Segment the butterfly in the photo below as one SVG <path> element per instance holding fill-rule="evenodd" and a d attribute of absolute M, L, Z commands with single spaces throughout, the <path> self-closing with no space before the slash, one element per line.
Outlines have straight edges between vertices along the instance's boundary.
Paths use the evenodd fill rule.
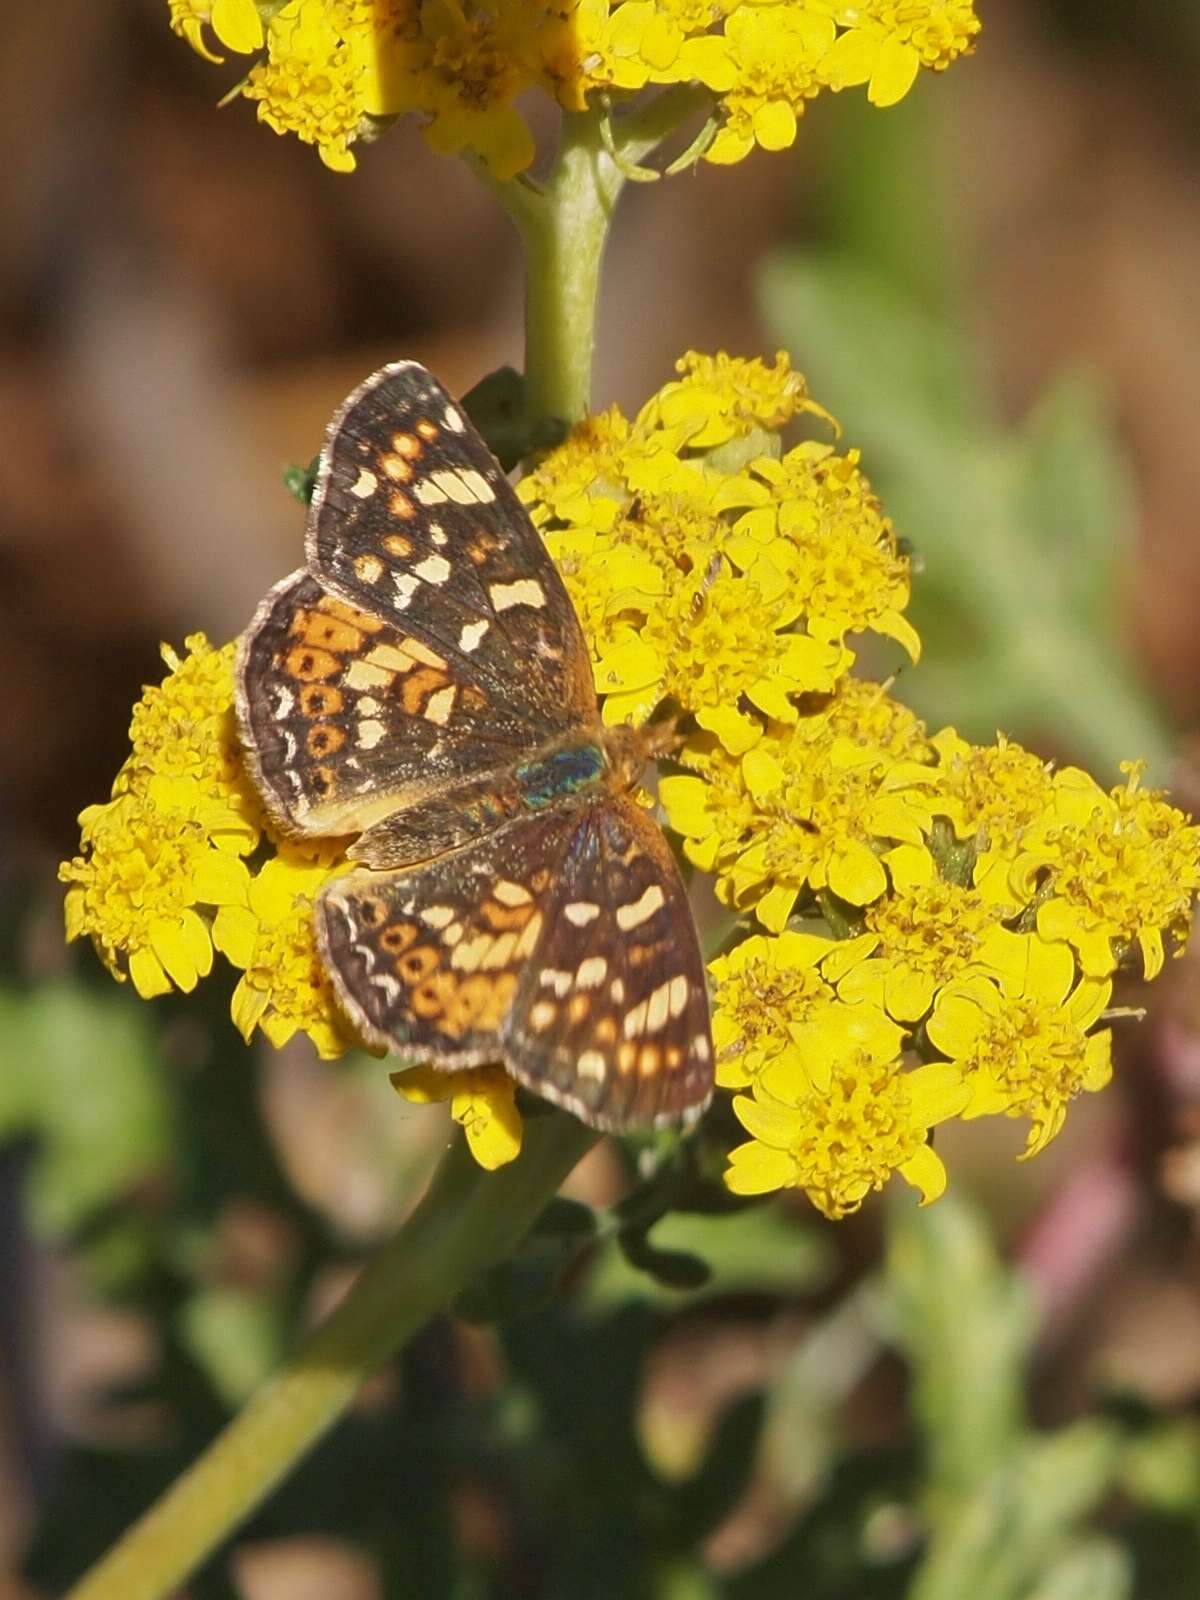
<path fill-rule="evenodd" d="M 604 728 L 582 628 L 547 550 L 502 470 L 462 410 L 422 366 L 401 360 L 370 376 L 335 413 L 320 455 L 307 525 L 306 565 L 270 590 L 241 641 L 237 669 L 239 723 L 249 769 L 279 830 L 302 839 L 357 835 L 347 851 L 355 867 L 325 883 L 315 908 L 317 946 L 342 1008 L 366 1042 L 449 1071 L 500 1061 L 518 1082 L 599 1129 L 622 1130 L 692 1120 L 712 1096 L 713 1051 L 704 966 L 685 888 L 662 830 L 631 793 L 651 746 L 634 728 Z"/>

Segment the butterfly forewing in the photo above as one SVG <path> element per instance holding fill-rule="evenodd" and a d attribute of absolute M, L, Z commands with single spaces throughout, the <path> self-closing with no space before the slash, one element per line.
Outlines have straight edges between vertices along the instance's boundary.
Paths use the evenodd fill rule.
<path fill-rule="evenodd" d="M 503 471 L 463 412 L 429 373 L 415 363 L 403 362 L 382 369 L 355 391 L 334 418 L 322 453 L 309 517 L 308 566 L 323 583 L 358 607 L 400 621 L 498 702 L 514 697 L 526 719 L 550 734 L 596 719 L 596 700 L 584 638 L 561 579 Z"/>
<path fill-rule="evenodd" d="M 510 765 L 547 736 L 518 699 L 495 696 L 414 633 L 332 596 L 304 570 L 281 583 L 267 596 L 244 640 L 239 664 L 240 708 L 247 749 L 258 783 L 275 817 L 290 831 L 320 836 L 355 832 L 429 794 Z"/>

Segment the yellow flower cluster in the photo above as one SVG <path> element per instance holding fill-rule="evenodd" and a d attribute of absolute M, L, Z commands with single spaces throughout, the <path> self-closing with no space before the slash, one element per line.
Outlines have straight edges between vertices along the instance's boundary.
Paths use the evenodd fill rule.
<path fill-rule="evenodd" d="M 1011 741 L 975 747 L 948 728 L 933 735 L 881 685 L 851 674 L 858 638 L 872 632 L 916 658 L 920 643 L 905 617 L 909 567 L 852 450 L 791 436 L 836 428 L 782 354 L 772 363 L 686 355 L 675 377 L 630 420 L 614 409 L 586 421 L 522 480 L 518 491 L 561 568 L 588 635 L 606 721 L 676 718 L 682 742 L 658 789 L 665 821 L 726 910 L 711 971 L 718 1078 L 749 1138 L 731 1152 L 727 1184 L 742 1195 L 798 1186 L 830 1218 L 845 1215 L 896 1172 L 931 1200 L 947 1181 L 929 1131 L 948 1118 L 1000 1115 L 1027 1121 L 1029 1155 L 1054 1138 L 1075 1095 L 1103 1087 L 1112 1071 L 1107 1011 L 1120 966 L 1157 976 L 1168 942 L 1181 949 L 1200 884 L 1200 829 L 1142 781 L 1136 764 L 1110 792 L 1076 768 L 1055 771 Z M 232 654 L 195 637 L 133 711 L 130 756 L 107 803 L 83 812 L 81 854 L 63 866 L 68 936 L 89 935 L 112 971 L 147 996 L 193 987 L 220 952 L 239 972 L 232 1017 L 247 1040 L 257 1027 L 276 1045 L 302 1030 L 328 1058 L 352 1044 L 314 947 L 311 905 L 323 881 L 343 868 L 338 841 L 307 851 L 274 836 L 242 768 L 233 715 Z M 425 1066 L 396 1075 L 397 1090 L 415 1103 L 449 1099 L 478 1160 L 490 1169 L 514 1158 L 522 1136 L 513 1083 L 499 1067 L 449 1075 Z"/>
<path fill-rule="evenodd" d="M 970 0 L 865 0 L 851 7 L 820 0 L 498 0 L 486 7 L 453 0 L 245 0 L 168 0 L 171 27 L 208 61 L 221 62 L 210 40 L 235 53 L 259 57 L 238 87 L 268 126 L 316 146 L 327 165 L 340 172 L 354 169 L 353 142 L 372 137 L 387 120 L 411 112 L 421 116 L 430 145 L 444 153 L 475 152 L 501 180 L 527 169 L 534 157 L 533 138 L 515 102 L 523 93 L 539 89 L 567 110 L 583 111 L 595 97 L 618 98 L 658 85 L 697 83 L 713 92 L 717 126 L 704 155 L 713 162 L 737 162 L 756 147 L 778 151 L 792 144 L 806 102 L 821 91 L 866 85 L 872 104 L 890 106 L 907 94 L 921 65 L 940 70 L 971 48 L 979 25 Z"/>
<path fill-rule="evenodd" d="M 1056 772 L 1008 740 L 977 748 L 949 729 L 933 735 L 881 686 L 851 675 L 854 636 L 870 631 L 896 641 L 916 660 L 920 644 L 905 616 L 909 568 L 852 451 L 806 441 L 784 449 L 778 432 L 806 412 L 827 421 L 781 355 L 774 365 L 687 356 L 680 374 L 631 421 L 612 411 L 583 425 L 519 486 L 585 619 L 609 721 L 676 714 L 689 733 L 658 794 L 668 822 L 729 911 L 732 947 L 711 963 L 719 1085 L 735 1092 L 733 1108 L 751 1138 L 732 1152 L 727 1183 L 742 1194 L 799 1186 L 828 1217 L 844 1216 L 897 1171 L 930 1200 L 946 1183 L 928 1131 L 946 1118 L 996 1114 L 1029 1119 L 1028 1155 L 1054 1137 L 1075 1094 L 1102 1087 L 1111 1073 L 1110 1034 L 1102 1023 L 1117 967 L 1136 953 L 1146 978 L 1162 969 L 1165 936 L 1181 948 L 1200 883 L 1200 829 L 1141 782 L 1137 766 L 1109 793 L 1076 768 Z"/>

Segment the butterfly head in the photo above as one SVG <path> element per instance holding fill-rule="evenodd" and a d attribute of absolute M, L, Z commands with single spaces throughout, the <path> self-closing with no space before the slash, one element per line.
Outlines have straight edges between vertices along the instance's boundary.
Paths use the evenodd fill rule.
<path fill-rule="evenodd" d="M 606 729 L 603 735 L 603 744 L 606 761 L 615 787 L 623 792 L 636 787 L 647 765 L 661 757 L 673 754 L 682 742 L 677 719 L 672 718 L 638 728 L 625 724 Z"/>

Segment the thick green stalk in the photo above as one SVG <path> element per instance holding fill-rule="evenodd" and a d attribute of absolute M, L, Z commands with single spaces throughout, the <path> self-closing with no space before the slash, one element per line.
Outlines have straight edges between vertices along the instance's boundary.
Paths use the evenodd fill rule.
<path fill-rule="evenodd" d="M 200 1458 L 81 1581 L 67 1600 L 163 1600 L 233 1531 L 345 1411 L 364 1381 L 396 1352 L 411 1335 L 485 1269 L 505 1260 L 597 1135 L 573 1119 L 558 1111 L 527 1123 L 524 1148 L 515 1163 L 489 1174 L 475 1164 L 460 1135 L 445 1157 L 421 1203 L 391 1241 L 363 1271 L 340 1304 L 287 1366 L 268 1382 Z"/>
<path fill-rule="evenodd" d="M 625 180 L 602 143 L 599 112 L 565 115 L 555 167 L 540 192 L 509 185 L 509 207 L 524 242 L 526 261 L 526 357 L 527 401 L 531 420 L 557 419 L 572 424 L 588 413 L 591 396 L 591 375 L 599 284 L 605 242 L 612 211 Z"/>

